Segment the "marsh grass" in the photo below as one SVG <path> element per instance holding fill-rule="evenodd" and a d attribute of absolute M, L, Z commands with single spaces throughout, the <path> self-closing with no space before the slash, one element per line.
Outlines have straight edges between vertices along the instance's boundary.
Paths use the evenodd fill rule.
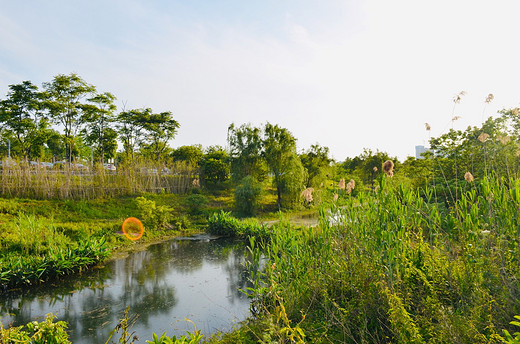
<path fill-rule="evenodd" d="M 297 228 L 286 226 L 271 228 L 269 239 L 261 250 L 269 261 L 262 277 L 256 281 L 253 308 L 257 310 L 261 330 L 250 324 L 241 330 L 249 336 L 260 338 L 268 331 L 270 338 L 283 342 L 287 331 L 298 326 L 305 335 L 304 341 L 312 343 L 428 343 L 501 343 L 501 329 L 513 330 L 509 322 L 520 310 L 520 265 L 520 246 L 518 242 L 520 223 L 520 182 L 488 178 L 473 182 L 471 187 L 462 193 L 451 209 L 433 202 L 433 191 L 428 189 L 421 193 L 400 185 L 391 184 L 391 179 L 381 178 L 378 193 L 359 193 L 357 198 L 346 198 L 343 207 L 333 209 L 341 214 L 334 223 L 324 217 L 318 228 Z M 288 321 L 279 321 L 284 313 Z"/>

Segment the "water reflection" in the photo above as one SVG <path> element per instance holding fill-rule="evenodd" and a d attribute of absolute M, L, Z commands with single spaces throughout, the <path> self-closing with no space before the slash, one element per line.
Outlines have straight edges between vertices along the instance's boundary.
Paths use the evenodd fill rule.
<path fill-rule="evenodd" d="M 146 250 L 133 253 L 126 258 L 110 262 L 104 267 L 48 287 L 24 291 L 5 296 L 0 301 L 0 320 L 6 327 L 9 323 L 15 326 L 35 320 L 41 320 L 50 312 L 58 315 L 58 319 L 68 321 L 72 343 L 104 343 L 128 305 L 131 313 L 139 316 L 133 328 L 141 340 L 150 339 L 152 333 L 184 334 L 186 330 L 193 330 L 192 325 L 186 322 L 185 317 L 191 320 L 206 334 L 230 330 L 234 322 L 245 319 L 249 314 L 249 300 L 240 290 L 248 287 L 249 274 L 243 265 L 248 257 L 243 243 L 223 240 L 174 240 L 151 246 Z"/>

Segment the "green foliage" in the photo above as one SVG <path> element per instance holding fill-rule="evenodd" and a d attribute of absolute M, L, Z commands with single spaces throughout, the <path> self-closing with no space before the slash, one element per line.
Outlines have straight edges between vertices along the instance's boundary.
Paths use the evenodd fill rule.
<path fill-rule="evenodd" d="M 272 175 L 274 184 L 277 190 L 277 203 L 279 210 L 282 206 L 282 198 L 284 195 L 289 205 L 298 203 L 300 193 L 304 188 L 305 171 L 299 158 L 296 153 L 296 139 L 287 129 L 267 123 L 264 129 L 264 137 L 263 146 L 264 144 L 263 156 L 266 161 Z"/>
<path fill-rule="evenodd" d="M 280 197 L 279 200 L 279 206 L 282 206 L 286 208 L 295 207 L 300 204 L 300 196 L 303 189 L 304 191 L 304 183 L 306 176 L 306 172 L 299 158 L 294 153 L 286 157 L 286 160 L 283 174 L 278 178 L 278 182 L 275 180 Z M 283 198 L 283 205 L 281 201 Z"/>
<path fill-rule="evenodd" d="M 171 337 L 166 336 L 166 332 L 159 337 L 157 334 L 153 333 L 153 340 L 151 341 L 147 340 L 146 343 L 151 344 L 197 344 L 202 342 L 204 336 L 199 329 L 198 331 L 194 323 L 187 319 L 186 320 L 190 322 L 194 325 L 195 329 L 193 333 L 188 331 L 186 335 L 182 335 L 179 339 L 175 336 Z"/>
<path fill-rule="evenodd" d="M 120 337 L 118 341 L 119 344 L 132 344 L 139 339 L 134 335 L 130 331 L 136 320 L 138 316 L 129 317 L 129 311 L 130 307 L 128 306 L 125 310 L 122 317 L 119 320 L 115 328 L 110 333 L 110 335 L 105 344 L 109 344 L 110 340 L 111 340 L 115 333 L 119 333 L 121 331 Z M 115 342 L 110 342 L 113 344 Z"/>
<path fill-rule="evenodd" d="M 227 138 L 230 149 L 231 169 L 231 173 L 234 181 L 238 182 L 247 176 L 252 176 L 261 182 L 265 179 L 267 172 L 264 161 L 262 157 L 263 141 L 261 130 L 260 128 L 253 127 L 249 124 L 244 124 L 237 128 L 233 123 L 229 126 Z"/>
<path fill-rule="evenodd" d="M 142 118 L 140 118 L 140 124 L 143 130 L 144 140 L 143 152 L 150 152 L 149 156 L 158 161 L 160 159 L 165 157 L 165 155 L 168 151 L 168 142 L 174 138 L 180 125 L 173 117 L 173 113 L 169 112 L 153 113 L 151 109 L 146 109 Z M 145 153 L 144 156 L 148 156 Z"/>
<path fill-rule="evenodd" d="M 20 154 L 23 158 L 35 157 L 39 157 L 43 149 L 43 145 L 45 141 L 48 122 L 43 116 L 43 114 L 40 110 L 42 106 L 41 100 L 42 96 L 37 87 L 29 81 L 25 81 L 17 85 L 9 85 L 9 92 L 6 100 L 0 101 L 0 122 L 5 131 L 2 135 L 10 137 L 15 153 L 18 149 Z"/>
<path fill-rule="evenodd" d="M 371 188 L 375 188 L 375 182 L 379 176 L 383 175 L 383 163 L 388 160 L 392 160 L 396 164 L 395 168 L 398 170 L 399 166 L 397 158 L 392 158 L 386 153 L 378 150 L 374 153 L 371 149 L 364 149 L 363 153 L 352 159 L 346 159 L 342 166 L 344 170 L 348 175 L 352 175 L 355 179 L 361 181 L 361 183 L 357 183 L 357 190 L 361 189 L 362 184 Z"/>
<path fill-rule="evenodd" d="M 13 200 L 9 199 L 1 199 L 0 197 L 0 214 L 2 214 L 17 215 L 20 211 L 20 207 L 18 203 Z"/>
<path fill-rule="evenodd" d="M 201 145 L 192 145 L 190 146 L 183 146 L 179 147 L 172 152 L 170 156 L 171 156 L 173 161 L 180 161 L 185 162 L 195 167 L 198 167 L 201 160 L 203 156 L 203 153 Z"/>
<path fill-rule="evenodd" d="M 230 172 L 229 161 L 229 157 L 226 151 L 222 147 L 216 146 L 209 148 L 202 158 L 200 164 L 200 169 L 201 177 L 204 182 L 205 186 L 218 184 L 226 181 L 229 177 Z"/>
<path fill-rule="evenodd" d="M 56 317 L 52 313 L 47 315 L 46 319 L 39 323 L 36 320 L 26 325 L 27 330 L 23 330 L 24 326 L 16 327 L 5 329 L 0 326 L 0 342 L 9 344 L 12 343 L 49 344 L 66 344 L 71 343 L 68 335 L 66 331 L 67 325 L 64 321 L 52 322 Z"/>
<path fill-rule="evenodd" d="M 113 128 L 113 124 L 115 120 L 115 115 L 116 107 L 114 104 L 115 96 L 110 93 L 106 92 L 88 99 L 90 103 L 84 106 L 84 114 L 81 120 L 86 124 L 82 130 L 86 143 L 95 148 L 95 154 L 96 160 L 102 163 L 107 159 L 114 158 L 117 147 L 117 133 Z"/>
<path fill-rule="evenodd" d="M 394 185 L 391 178 L 380 178 L 377 192 L 361 192 L 355 197 L 345 198 L 342 208 L 332 208 L 329 216 L 325 210 L 318 228 L 294 229 L 289 226 L 273 227 L 268 244 L 261 252 L 266 255 L 268 262 L 262 278 L 255 281 L 253 304 L 254 315 L 264 320 L 274 319 L 269 326 L 260 328 L 252 337 L 278 340 L 285 325 L 275 322 L 286 314 L 291 333 L 296 335 L 298 325 L 308 342 L 423 343 L 501 343 L 496 329 L 506 327 L 509 319 L 519 308 L 517 298 L 512 296 L 520 292 L 518 281 L 520 275 L 518 238 L 520 197 L 520 181 L 504 182 L 497 179 L 485 179 L 461 194 L 452 209 L 436 203 L 431 189 L 421 194 L 403 185 Z"/>
<path fill-rule="evenodd" d="M 31 255 L 8 255 L 0 258 L 0 279 L 1 287 L 0 292 L 8 288 L 38 284 L 54 278 L 82 271 L 108 257 L 109 253 L 106 243 L 103 237 L 101 240 L 91 239 L 83 242 L 79 242 L 76 247 L 69 247 L 65 248 L 57 247 L 51 247 L 46 250 L 44 255 L 36 255 L 31 251 Z"/>
<path fill-rule="evenodd" d="M 63 126 L 64 132 L 64 141 L 67 147 L 66 156 L 70 162 L 74 153 L 76 139 L 75 138 L 77 132 L 83 123 L 83 116 L 86 104 L 83 99 L 95 93 L 95 86 L 89 84 L 76 74 L 72 73 L 69 75 L 60 74 L 54 77 L 52 82 L 42 84 L 45 90 L 44 95 L 44 106 L 49 112 L 51 118 L 55 123 Z"/>
<path fill-rule="evenodd" d="M 250 236 L 256 237 L 260 239 L 264 239 L 268 238 L 269 233 L 267 228 L 254 220 L 240 220 L 234 217 L 228 212 L 221 211 L 212 214 L 208 219 L 207 229 L 207 233 L 222 236 L 231 237 L 246 238 Z"/>
<path fill-rule="evenodd" d="M 255 215 L 257 208 L 258 204 L 258 200 L 261 193 L 261 186 L 255 178 L 251 176 L 246 176 L 248 177 L 243 178 L 239 185 L 237 185 L 234 195 L 235 203 L 235 207 L 238 213 L 242 216 L 251 216 Z"/>
<path fill-rule="evenodd" d="M 139 215 L 145 227 L 152 229 L 165 229 L 169 228 L 172 217 L 172 213 L 173 209 L 167 206 L 161 205 L 157 206 L 155 201 L 146 199 L 145 197 L 140 196 L 135 199 Z"/>
<path fill-rule="evenodd" d="M 202 213 L 208 203 L 208 201 L 207 197 L 201 194 L 194 193 L 196 194 L 191 194 L 186 197 L 185 200 L 186 206 L 187 204 L 188 213 L 194 215 L 198 215 Z"/>
<path fill-rule="evenodd" d="M 181 215 L 181 216 L 174 218 L 173 222 L 172 223 L 173 229 L 178 231 L 182 231 L 190 228 L 191 224 L 191 222 L 187 216 L 185 215 Z"/>
<path fill-rule="evenodd" d="M 510 344 L 520 344 L 520 332 L 516 332 L 512 335 L 506 330 L 504 330 L 505 339 L 505 343 Z M 520 322 L 518 321 L 513 321 L 509 323 L 515 326 L 520 327 Z M 515 314 L 514 318 L 518 320 L 520 320 L 520 316 L 516 316 Z"/>
<path fill-rule="evenodd" d="M 307 174 L 306 173 L 307 178 L 306 178 L 304 183 L 305 187 L 311 187 L 316 188 L 321 187 L 321 185 L 325 180 L 331 169 L 331 164 L 333 161 L 329 156 L 329 147 L 320 147 L 318 143 L 310 147 L 307 151 L 300 155 L 300 157 L 302 164 L 306 170 Z"/>

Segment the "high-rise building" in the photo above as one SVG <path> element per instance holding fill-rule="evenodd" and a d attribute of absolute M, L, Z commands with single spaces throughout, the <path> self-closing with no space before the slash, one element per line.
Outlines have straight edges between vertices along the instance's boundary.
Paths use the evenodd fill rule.
<path fill-rule="evenodd" d="M 425 158 L 421 155 L 424 153 L 427 151 L 429 151 L 424 147 L 426 146 L 420 145 L 416 145 L 415 148 L 416 155 L 416 159 L 423 159 Z"/>

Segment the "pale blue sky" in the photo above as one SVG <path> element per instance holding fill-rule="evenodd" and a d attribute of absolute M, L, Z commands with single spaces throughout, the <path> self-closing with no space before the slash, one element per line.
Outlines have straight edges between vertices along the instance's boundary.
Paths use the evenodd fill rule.
<path fill-rule="evenodd" d="M 4 98 L 9 84 L 30 80 L 39 86 L 58 74 L 77 73 L 101 92 L 109 91 L 116 95 L 118 108 L 150 107 L 155 111 L 172 111 L 181 124 L 178 136 L 171 144 L 175 147 L 186 144 L 225 145 L 227 128 L 231 122 L 261 125 L 267 121 L 287 127 L 298 139 L 299 149 L 305 149 L 317 142 L 330 148 L 335 159 L 340 160 L 360 154 L 364 148 L 379 149 L 403 159 L 408 155 L 414 155 L 414 146 L 427 141 L 424 122 L 430 123 L 434 137 L 450 127 L 453 115 L 462 116 L 453 126 L 463 130 L 469 125 L 479 125 L 483 116 L 494 115 L 497 110 L 520 106 L 520 72 L 517 15 L 520 11 L 519 1 L 443 0 L 432 1 L 412 0 L 340 0 L 192 1 L 99 0 L 79 1 L 64 0 L 26 1 L 0 0 L 0 98 Z M 453 112 L 452 97 L 463 89 L 467 94 Z M 489 92 L 495 95 L 495 101 L 484 109 L 484 101 Z"/>

